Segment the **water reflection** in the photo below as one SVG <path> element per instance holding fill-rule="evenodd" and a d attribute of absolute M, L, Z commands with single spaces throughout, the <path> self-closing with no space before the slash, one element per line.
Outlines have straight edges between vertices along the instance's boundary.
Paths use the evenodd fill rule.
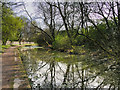
<path fill-rule="evenodd" d="M 35 49 L 31 48 L 33 49 L 21 49 L 21 56 L 25 65 L 29 78 L 31 79 L 33 88 L 73 88 L 94 88 L 98 89 L 96 88 L 115 88 L 119 86 L 119 81 L 120 76 L 119 70 L 115 71 L 110 69 L 108 71 L 108 68 L 111 62 L 109 61 L 111 60 L 106 60 L 105 58 L 102 60 L 98 60 L 98 58 L 89 57 L 86 53 L 86 55 L 70 55 L 68 54 L 55 51 L 51 51 L 46 49 L 39 48 Z M 119 67 L 116 68 L 120 69 Z"/>

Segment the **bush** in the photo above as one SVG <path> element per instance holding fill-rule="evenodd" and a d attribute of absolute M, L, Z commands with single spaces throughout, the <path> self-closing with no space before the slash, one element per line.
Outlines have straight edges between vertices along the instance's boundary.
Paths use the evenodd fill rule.
<path fill-rule="evenodd" d="M 80 45 L 82 46 L 73 46 L 72 53 L 77 54 L 84 54 L 85 53 L 84 46 L 85 45 Z"/>
<path fill-rule="evenodd" d="M 52 44 L 52 42 L 50 38 L 45 34 L 41 34 L 37 36 L 34 41 L 40 46 L 49 46 L 47 45 Z"/>
<path fill-rule="evenodd" d="M 71 49 L 72 47 L 69 39 L 67 35 L 60 35 L 60 34 L 56 36 L 55 41 L 51 44 L 53 45 L 53 49 L 64 50 L 64 51 L 68 49 Z"/>

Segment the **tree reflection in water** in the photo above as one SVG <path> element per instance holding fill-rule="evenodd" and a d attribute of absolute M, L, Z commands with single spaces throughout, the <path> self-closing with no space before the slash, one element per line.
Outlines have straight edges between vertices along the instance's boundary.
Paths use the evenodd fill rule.
<path fill-rule="evenodd" d="M 109 88 L 107 89 L 114 88 L 118 88 L 120 79 L 120 66 L 118 62 L 117 65 L 118 66 L 111 65 L 111 59 L 107 60 L 104 58 L 94 57 L 90 57 L 86 54 L 87 55 L 70 55 L 68 54 L 55 51 L 50 51 L 43 49 L 29 49 L 27 50 L 21 49 L 21 56 L 23 61 L 29 77 L 31 80 L 33 88 L 74 88 L 81 88 L 82 90 L 86 88 L 96 88 L 94 89 L 103 88 Z"/>

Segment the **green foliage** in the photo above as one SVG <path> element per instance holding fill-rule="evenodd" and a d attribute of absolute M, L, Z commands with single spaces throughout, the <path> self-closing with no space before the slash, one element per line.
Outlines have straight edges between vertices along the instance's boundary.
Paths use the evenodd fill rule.
<path fill-rule="evenodd" d="M 17 39 L 17 34 L 19 33 L 18 30 L 23 29 L 21 28 L 25 25 L 24 24 L 20 18 L 18 17 L 13 16 L 13 13 L 10 8 L 9 8 L 5 6 L 3 6 L 2 10 L 3 10 L 2 25 L 2 38 L 3 44 L 6 44 L 7 40 L 11 40 L 12 41 Z"/>
<path fill-rule="evenodd" d="M 69 52 L 72 52 L 74 54 L 85 54 L 85 52 L 84 45 L 80 46 L 72 46 L 72 50 Z"/>
<path fill-rule="evenodd" d="M 76 32 L 77 31 L 71 30 L 70 32 L 71 36 L 72 44 L 71 44 L 69 39 L 66 33 L 66 31 L 62 32 L 64 31 L 60 31 L 59 33 L 60 34 L 56 36 L 55 42 L 53 42 L 53 45 L 52 43 L 54 49 L 67 50 L 72 50 L 69 52 L 78 53 L 82 50 L 79 50 L 80 47 L 79 46 L 80 46 L 84 45 L 84 47 L 88 48 L 86 49 L 95 50 L 100 49 L 99 45 L 97 48 L 96 43 L 97 41 L 98 43 L 98 44 L 103 46 L 104 48 L 108 48 L 108 46 L 113 45 L 113 42 L 115 42 L 116 35 L 113 33 L 118 32 L 115 30 L 117 30 L 115 26 L 115 25 L 112 20 L 108 20 L 108 22 L 110 27 L 109 30 L 104 20 L 103 21 L 101 20 L 102 21 L 98 24 L 97 25 L 97 26 L 99 30 L 98 30 L 93 26 L 89 26 L 87 29 L 83 28 L 78 32 L 84 34 L 85 36 L 82 36 L 84 35 L 77 35 L 75 38 Z M 74 51 L 73 48 L 73 47 L 76 47 L 76 48 L 75 49 Z M 87 36 L 89 37 L 89 39 L 86 37 L 84 37 Z M 78 46 L 78 47 L 77 47 L 76 46 Z"/>
<path fill-rule="evenodd" d="M 35 41 L 33 42 L 35 42 L 40 46 L 48 46 L 52 44 L 52 42 L 50 38 L 51 37 L 49 37 L 44 33 L 40 33 L 36 35 L 33 40 Z M 47 32 L 47 31 L 46 30 L 46 32 Z M 49 32 L 48 31 L 48 33 L 49 33 Z"/>
<path fill-rule="evenodd" d="M 0 45 L 0 48 L 2 48 L 2 50 L 0 50 L 0 54 L 4 52 L 4 50 L 10 47 L 12 45 Z"/>
<path fill-rule="evenodd" d="M 55 40 L 52 44 L 54 49 L 65 50 L 72 48 L 70 41 L 67 35 L 62 35 L 60 34 L 56 36 Z"/>
<path fill-rule="evenodd" d="M 71 39 L 72 43 L 71 45 L 70 39 L 67 35 L 66 31 L 60 31 L 58 35 L 56 36 L 55 41 L 51 44 L 53 45 L 53 49 L 59 49 L 57 50 L 67 51 L 73 53 L 80 53 L 81 49 L 80 50 L 81 46 L 85 45 L 84 44 L 86 39 L 84 36 L 78 35 L 75 37 L 76 32 L 75 34 L 76 31 L 72 31 L 69 33 L 72 33 Z M 82 31 L 85 35 L 86 34 L 85 31 L 86 33 L 85 29 L 82 29 Z"/>
<path fill-rule="evenodd" d="M 93 26 L 89 26 L 88 37 L 92 39 L 93 41 L 89 40 L 87 40 L 87 42 L 85 44 L 87 48 L 94 49 L 99 49 L 97 48 L 101 49 L 100 48 L 95 46 L 95 42 L 94 41 L 95 41 L 99 43 L 99 45 L 102 45 L 107 48 L 109 44 L 110 45 L 114 43 L 113 42 L 115 38 L 114 34 L 115 35 L 114 33 L 116 32 L 116 27 L 112 21 L 110 19 L 109 21 L 109 26 L 110 26 L 109 30 L 105 22 L 100 22 L 102 23 L 97 24 L 97 28 L 100 30 L 98 30 Z"/>

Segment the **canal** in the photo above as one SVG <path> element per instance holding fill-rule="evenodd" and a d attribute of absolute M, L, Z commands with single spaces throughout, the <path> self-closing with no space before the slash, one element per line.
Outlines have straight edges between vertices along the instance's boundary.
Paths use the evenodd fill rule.
<path fill-rule="evenodd" d="M 22 59 L 29 78 L 31 82 L 32 88 L 74 88 L 96 88 L 117 88 L 119 85 L 120 72 L 119 71 L 120 67 L 118 67 L 118 70 L 113 68 L 112 65 L 111 59 L 105 58 L 100 58 L 96 56 L 92 56 L 88 53 L 86 53 L 79 55 L 68 54 L 64 52 L 55 51 L 48 49 L 47 49 L 40 47 L 34 46 L 30 46 L 32 47 L 23 47 L 20 49 L 21 57 Z"/>

